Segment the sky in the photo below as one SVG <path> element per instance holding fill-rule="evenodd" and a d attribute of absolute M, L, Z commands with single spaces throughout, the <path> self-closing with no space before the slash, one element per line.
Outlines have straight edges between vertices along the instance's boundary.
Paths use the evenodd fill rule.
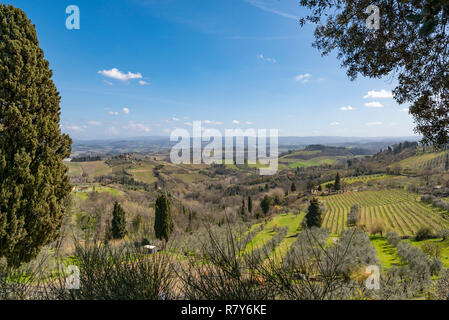
<path fill-rule="evenodd" d="M 176 128 L 191 129 L 192 121 L 202 121 L 204 126 L 222 131 L 233 128 L 278 129 L 281 136 L 354 136 L 362 137 L 414 135 L 412 118 L 408 113 L 408 105 L 399 105 L 392 99 L 391 91 L 395 86 L 395 79 L 371 79 L 360 77 L 350 82 L 335 53 L 323 58 L 318 50 L 312 47 L 314 25 L 300 26 L 298 20 L 307 14 L 307 10 L 300 7 L 297 0 L 24 0 L 2 1 L 23 9 L 36 27 L 41 47 L 53 71 L 53 80 L 61 95 L 61 129 L 77 140 L 102 139 L 117 139 L 146 136 L 168 136 Z M 80 28 L 69 30 L 66 26 L 68 5 L 77 5 L 80 11 Z"/>

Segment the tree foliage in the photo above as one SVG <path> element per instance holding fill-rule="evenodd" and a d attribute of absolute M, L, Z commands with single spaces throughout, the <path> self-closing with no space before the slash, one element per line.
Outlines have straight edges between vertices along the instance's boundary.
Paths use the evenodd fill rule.
<path fill-rule="evenodd" d="M 111 234 L 114 240 L 115 239 L 123 239 L 127 233 L 126 224 L 126 214 L 124 210 L 118 202 L 116 201 L 114 204 L 113 214 L 113 218 L 111 224 Z"/>
<path fill-rule="evenodd" d="M 307 213 L 305 217 L 305 222 L 308 228 L 315 227 L 316 227 L 320 228 L 322 223 L 322 212 L 320 206 L 319 200 L 317 198 L 313 198 L 310 202 L 309 208 Z"/>
<path fill-rule="evenodd" d="M 373 2 L 369 0 L 301 0 L 299 4 L 311 10 L 310 15 L 301 19 L 301 25 L 311 22 L 316 25 L 314 46 L 326 55 L 334 50 L 338 50 L 338 56 L 350 79 L 354 80 L 358 74 L 372 78 L 397 77 L 398 83 L 393 92 L 395 100 L 400 104 L 411 104 L 410 112 L 413 116 L 416 124 L 415 130 L 423 135 L 423 143 L 446 144 L 449 140 L 449 38 L 448 34 L 449 4 L 447 0 L 381 0 L 374 3 L 379 9 L 381 27 L 377 30 L 369 30 L 366 21 L 370 14 L 365 11 Z"/>
<path fill-rule="evenodd" d="M 161 194 L 157 199 L 155 205 L 155 219 L 154 228 L 157 239 L 168 241 L 172 232 L 174 227 L 171 212 L 171 207 L 169 197 L 165 194 Z"/>
<path fill-rule="evenodd" d="M 265 215 L 268 213 L 271 205 L 272 200 L 271 199 L 268 195 L 265 195 L 260 204 L 262 210 Z"/>
<path fill-rule="evenodd" d="M 30 260 L 37 255 L 41 247 L 53 241 L 58 234 L 64 214 L 63 202 L 71 190 L 66 168 L 62 161 L 71 155 L 71 139 L 60 131 L 60 96 L 52 80 L 52 72 L 49 67 L 49 62 L 44 59 L 44 53 L 40 47 L 35 28 L 24 12 L 12 6 L 0 4 L 0 257 L 4 256 L 10 264 L 16 265 Z"/>

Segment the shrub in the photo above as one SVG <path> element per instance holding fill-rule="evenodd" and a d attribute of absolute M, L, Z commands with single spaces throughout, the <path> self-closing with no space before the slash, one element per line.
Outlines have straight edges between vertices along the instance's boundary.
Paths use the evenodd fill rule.
<path fill-rule="evenodd" d="M 415 240 L 418 241 L 422 241 L 428 239 L 430 239 L 434 237 L 434 235 L 432 231 L 429 227 L 422 227 L 416 232 L 415 236 Z"/>
<path fill-rule="evenodd" d="M 401 240 L 400 236 L 395 232 L 393 231 L 389 231 L 386 233 L 386 237 L 387 241 L 391 246 L 396 247 Z"/>
<path fill-rule="evenodd" d="M 441 256 L 441 248 L 438 244 L 432 243 L 428 242 L 430 243 L 426 243 L 421 247 L 424 253 L 426 253 L 429 257 L 433 257 L 438 258 Z"/>

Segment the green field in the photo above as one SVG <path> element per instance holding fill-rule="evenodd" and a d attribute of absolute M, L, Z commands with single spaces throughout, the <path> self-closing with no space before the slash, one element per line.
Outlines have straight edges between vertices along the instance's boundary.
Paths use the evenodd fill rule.
<path fill-rule="evenodd" d="M 90 177 L 94 177 L 106 175 L 110 174 L 113 170 L 103 161 L 92 161 L 88 162 L 71 162 L 66 164 L 69 169 L 68 175 L 72 177 L 80 176 L 84 173 Z"/>
<path fill-rule="evenodd" d="M 380 261 L 384 269 L 388 269 L 394 266 L 399 266 L 403 264 L 400 258 L 397 254 L 396 249 L 388 244 L 387 240 L 383 237 L 377 236 L 371 236 L 370 239 L 371 244 L 375 247 L 379 261 Z"/>
<path fill-rule="evenodd" d="M 424 153 L 404 159 L 396 164 L 405 169 L 420 169 L 429 167 L 434 168 L 444 168 L 447 155 L 448 151 L 442 151 L 440 152 Z"/>
<path fill-rule="evenodd" d="M 348 185 L 350 185 L 358 183 L 362 183 L 364 184 L 370 181 L 377 181 L 384 180 L 396 177 L 394 176 L 383 174 L 375 174 L 373 175 L 355 176 L 342 178 L 341 181 Z M 321 186 L 323 190 L 325 189 L 326 185 L 330 183 L 334 183 L 334 181 L 327 181 L 329 182 L 322 183 Z"/>
<path fill-rule="evenodd" d="M 74 188 L 77 189 L 71 193 L 76 197 L 84 200 L 88 198 L 89 193 L 93 192 L 97 192 L 101 193 L 103 192 L 107 192 L 114 196 L 119 196 L 124 195 L 122 191 L 116 188 L 108 186 L 93 185 L 89 186 L 88 186 L 86 190 L 84 189 L 80 189 L 83 187 L 78 187 Z"/>
<path fill-rule="evenodd" d="M 325 203 L 327 210 L 322 226 L 329 229 L 334 234 L 339 234 L 346 226 L 347 215 L 354 204 L 360 206 L 360 223 L 369 229 L 375 220 L 382 221 L 386 230 L 392 230 L 401 235 L 414 235 L 418 229 L 424 226 L 430 227 L 433 230 L 438 230 L 448 225 L 448 221 L 442 218 L 441 211 L 419 201 L 417 195 L 398 189 L 390 189 L 390 190 L 351 192 L 335 195 L 320 198 Z"/>
<path fill-rule="evenodd" d="M 266 223 L 261 223 L 255 224 L 251 227 L 250 231 L 258 229 L 264 224 L 264 228 L 247 244 L 245 251 L 249 251 L 253 249 L 261 247 L 274 236 L 277 232 L 275 227 L 289 227 L 289 231 L 287 235 L 278 247 L 282 252 L 286 252 L 288 248 L 296 239 L 295 235 L 299 232 L 299 228 L 302 221 L 304 219 L 305 213 L 301 212 L 303 213 L 295 214 L 291 213 L 278 215 L 273 218 Z"/>

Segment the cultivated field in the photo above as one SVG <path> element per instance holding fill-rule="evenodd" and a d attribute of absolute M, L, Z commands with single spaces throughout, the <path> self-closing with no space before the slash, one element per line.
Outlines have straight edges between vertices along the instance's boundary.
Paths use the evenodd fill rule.
<path fill-rule="evenodd" d="M 382 221 L 386 230 L 393 230 L 402 235 L 414 235 L 419 228 L 425 226 L 429 227 L 433 230 L 439 230 L 449 223 L 443 218 L 441 211 L 419 201 L 419 197 L 409 192 L 398 189 L 390 190 L 351 192 L 320 198 L 325 203 L 327 210 L 322 226 L 329 229 L 334 234 L 339 234 L 346 226 L 347 216 L 352 206 L 357 204 L 360 208 L 360 223 L 366 226 L 368 230 L 375 221 Z"/>

